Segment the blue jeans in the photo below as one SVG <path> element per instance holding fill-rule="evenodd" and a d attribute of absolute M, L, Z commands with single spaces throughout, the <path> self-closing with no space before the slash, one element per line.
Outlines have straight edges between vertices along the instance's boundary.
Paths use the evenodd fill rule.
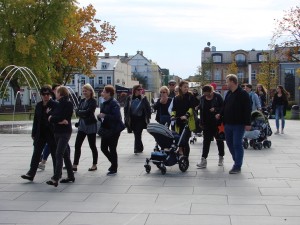
<path fill-rule="evenodd" d="M 225 124 L 225 137 L 227 145 L 232 156 L 233 162 L 234 160 L 234 165 L 233 167 L 237 169 L 240 169 L 243 163 L 244 150 L 243 147 L 243 139 L 245 131 L 245 126 L 243 125 L 235 125 Z"/>
<path fill-rule="evenodd" d="M 276 105 L 275 114 L 276 125 L 276 129 L 279 130 L 279 120 L 281 117 L 281 129 L 283 130 L 285 126 L 285 121 L 284 114 L 283 110 L 284 112 L 284 106 L 282 105 Z"/>

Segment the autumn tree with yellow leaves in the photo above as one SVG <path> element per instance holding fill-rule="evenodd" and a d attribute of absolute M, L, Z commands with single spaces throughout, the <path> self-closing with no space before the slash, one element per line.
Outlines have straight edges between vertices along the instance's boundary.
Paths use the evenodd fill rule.
<path fill-rule="evenodd" d="M 0 0 L 0 71 L 9 65 L 24 66 L 30 68 L 37 77 L 41 84 L 56 82 L 66 82 L 74 72 L 78 72 L 91 75 L 91 68 L 96 65 L 97 59 L 97 54 L 105 50 L 104 43 L 108 42 L 113 43 L 116 39 L 115 27 L 106 22 L 95 18 L 96 11 L 92 5 L 80 9 L 75 0 L 42 0 L 38 1 L 32 0 Z M 14 76 L 10 83 L 15 93 L 19 90 L 24 81 L 21 76 Z M 1 81 L 5 75 L 5 71 L 0 79 Z"/>

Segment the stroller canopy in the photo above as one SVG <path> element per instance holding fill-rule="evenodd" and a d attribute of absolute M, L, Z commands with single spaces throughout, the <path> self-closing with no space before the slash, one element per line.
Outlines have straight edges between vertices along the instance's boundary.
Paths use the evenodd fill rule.
<path fill-rule="evenodd" d="M 159 134 L 164 136 L 168 138 L 172 138 L 173 139 L 174 137 L 172 133 L 173 132 L 169 130 L 165 125 L 154 123 L 149 123 L 147 127 L 147 131 L 151 134 Z"/>

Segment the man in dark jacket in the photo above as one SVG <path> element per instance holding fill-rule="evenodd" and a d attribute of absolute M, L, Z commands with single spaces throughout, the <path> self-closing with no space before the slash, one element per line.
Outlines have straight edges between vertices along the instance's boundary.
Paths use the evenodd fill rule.
<path fill-rule="evenodd" d="M 54 135 L 52 127 L 48 121 L 48 115 L 47 110 L 49 102 L 55 102 L 51 98 L 52 93 L 51 86 L 43 86 L 40 90 L 40 92 L 42 99 L 36 106 L 35 111 L 32 132 L 32 138 L 34 142 L 34 148 L 30 166 L 30 168 L 26 175 L 22 175 L 21 178 L 33 181 L 40 161 L 41 154 L 46 143 L 48 144 L 52 158 L 53 163 L 53 167 L 55 168 L 56 160 L 55 154 L 56 146 Z"/>
<path fill-rule="evenodd" d="M 243 161 L 244 151 L 242 143 L 245 130 L 248 131 L 251 129 L 251 122 L 250 120 L 251 116 L 251 112 L 250 99 L 248 93 L 240 87 L 238 85 L 238 81 L 237 76 L 233 74 L 229 74 L 226 78 L 226 83 L 229 90 L 225 98 L 224 103 L 223 109 L 221 113 L 222 118 L 225 126 L 225 134 L 226 142 L 232 156 L 234 163 L 233 168 L 228 172 L 231 174 L 236 174 L 241 172 L 241 168 Z M 216 115 L 217 119 L 221 116 Z"/>

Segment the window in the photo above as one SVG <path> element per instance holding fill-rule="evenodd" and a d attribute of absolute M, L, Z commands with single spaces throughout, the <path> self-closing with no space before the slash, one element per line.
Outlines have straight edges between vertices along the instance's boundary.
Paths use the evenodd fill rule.
<path fill-rule="evenodd" d="M 237 73 L 237 75 L 239 79 L 243 79 L 244 77 L 244 73 L 240 71 Z"/>
<path fill-rule="evenodd" d="M 81 85 L 85 85 L 85 77 L 81 77 Z"/>
<path fill-rule="evenodd" d="M 75 84 L 75 80 L 73 76 L 70 82 L 71 85 L 74 85 Z"/>
<path fill-rule="evenodd" d="M 264 54 L 259 54 L 258 57 L 258 61 L 261 62 L 266 62 L 268 59 L 268 55 Z"/>
<path fill-rule="evenodd" d="M 285 75 L 294 75 L 295 73 L 295 69 L 285 69 L 284 71 Z"/>
<path fill-rule="evenodd" d="M 108 76 L 107 79 L 107 84 L 112 84 L 112 80 L 111 76 Z"/>
<path fill-rule="evenodd" d="M 240 62 L 244 63 L 246 60 L 246 59 L 245 55 L 241 54 L 237 54 L 235 57 L 236 64 L 237 63 L 242 63 Z"/>
<path fill-rule="evenodd" d="M 215 73 L 214 80 L 221 80 L 221 71 L 220 70 L 216 70 Z"/>
<path fill-rule="evenodd" d="M 103 77 L 101 76 L 99 77 L 98 78 L 98 84 L 101 85 L 103 84 Z"/>
<path fill-rule="evenodd" d="M 94 81 L 94 77 L 90 77 L 89 80 L 90 85 L 93 87 L 94 87 L 94 83 L 95 83 Z"/>
<path fill-rule="evenodd" d="M 221 63 L 222 61 L 222 56 L 220 55 L 214 55 L 213 58 L 213 62 L 216 63 Z"/>
<path fill-rule="evenodd" d="M 105 62 L 102 62 L 101 67 L 101 69 L 107 69 L 109 64 Z"/>
<path fill-rule="evenodd" d="M 251 73 L 251 80 L 256 80 L 256 71 L 254 69 Z"/>

